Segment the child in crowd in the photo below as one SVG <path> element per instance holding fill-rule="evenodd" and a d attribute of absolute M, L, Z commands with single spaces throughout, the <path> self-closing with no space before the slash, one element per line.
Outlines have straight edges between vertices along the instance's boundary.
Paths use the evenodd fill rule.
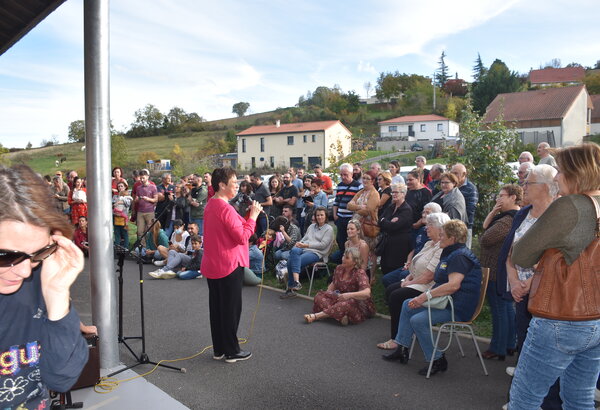
<path fill-rule="evenodd" d="M 271 244 L 275 238 L 275 231 L 271 229 L 269 229 L 265 232 L 264 237 L 258 238 L 258 247 L 263 253 L 264 254 L 269 244 Z"/>
<path fill-rule="evenodd" d="M 89 247 L 88 242 L 88 232 L 87 228 L 88 226 L 87 222 L 87 217 L 83 216 L 79 216 L 77 227 L 73 235 L 73 241 L 83 252 L 85 256 L 88 256 Z"/>
<path fill-rule="evenodd" d="M 133 199 L 128 192 L 126 183 L 122 182 L 118 182 L 117 185 L 118 194 L 114 195 L 112 200 L 113 206 L 114 243 L 116 245 L 122 246 L 129 249 L 128 220 L 129 222 L 129 210 Z"/>
<path fill-rule="evenodd" d="M 202 278 L 200 271 L 200 267 L 203 253 L 202 246 L 202 239 L 197 235 L 191 236 L 191 244 L 193 252 L 191 260 L 188 263 L 181 267 L 181 271 L 177 272 L 177 278 L 185 280 L 189 279 Z"/>

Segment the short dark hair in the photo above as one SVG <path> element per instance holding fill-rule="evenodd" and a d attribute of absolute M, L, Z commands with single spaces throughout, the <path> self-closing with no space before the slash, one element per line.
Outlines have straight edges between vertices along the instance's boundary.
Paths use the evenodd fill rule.
<path fill-rule="evenodd" d="M 423 181 L 423 174 L 422 170 L 418 169 L 419 168 L 415 168 L 408 172 L 409 173 L 407 174 L 412 176 L 420 182 L 422 183 Z"/>
<path fill-rule="evenodd" d="M 292 210 L 292 214 L 294 210 L 294 207 L 292 205 L 286 204 L 282 207 L 282 209 L 286 209 L 287 208 Z"/>
<path fill-rule="evenodd" d="M 190 242 L 193 242 L 202 243 L 202 239 L 197 235 L 193 235 L 192 237 L 191 235 Z"/>
<path fill-rule="evenodd" d="M 261 179 L 260 174 L 259 176 L 258 172 L 255 171 L 255 172 L 250 173 L 249 176 L 252 177 L 256 178 Z"/>
<path fill-rule="evenodd" d="M 311 181 L 311 184 L 315 184 L 320 187 L 323 186 L 324 181 L 323 180 L 319 178 L 316 178 Z"/>
<path fill-rule="evenodd" d="M 256 234 L 252 234 L 249 239 L 249 244 L 253 245 L 257 243 L 258 239 L 258 238 Z"/>
<path fill-rule="evenodd" d="M 174 220 L 173 221 L 173 226 L 184 226 L 184 224 L 182 220 L 180 219 L 176 219 Z"/>
<path fill-rule="evenodd" d="M 217 168 L 213 171 L 212 175 L 211 183 L 215 192 L 218 192 L 220 188 L 218 183 L 223 183 L 227 185 L 230 179 L 236 176 L 235 170 L 229 167 L 223 167 L 221 168 Z"/>

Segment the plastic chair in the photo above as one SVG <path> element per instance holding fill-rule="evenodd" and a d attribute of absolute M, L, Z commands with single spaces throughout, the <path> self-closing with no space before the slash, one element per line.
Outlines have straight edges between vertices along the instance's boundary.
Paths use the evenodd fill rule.
<path fill-rule="evenodd" d="M 306 274 L 310 277 L 310 281 L 309 286 L 308 295 L 310 298 L 315 272 L 324 267 L 327 271 L 327 275 L 330 276 L 330 273 L 329 268 L 327 263 L 322 261 L 318 261 L 314 263 L 315 264 L 305 266 L 305 270 Z M 312 265 L 312 270 L 310 274 L 309 275 L 309 270 Z"/>
<path fill-rule="evenodd" d="M 486 291 L 490 272 L 489 268 L 482 268 L 482 276 L 479 300 L 477 307 L 471 319 L 465 322 L 453 321 L 443 323 L 439 326 L 434 344 L 433 350 L 426 378 L 430 378 L 430 374 L 433 364 L 433 358 L 437 351 L 445 352 L 449 348 L 452 341 L 453 332 L 463 358 L 465 356 L 461 343 L 458 334 L 463 333 L 471 336 L 485 375 L 487 376 L 488 374 L 484 361 L 473 330 L 472 325 L 479 315 L 482 309 L 485 299 Z M 449 333 L 449 340 L 445 349 L 438 346 L 442 332 Z M 409 356 L 411 358 L 416 339 L 414 334 L 410 350 Z M 429 323 L 432 328 L 431 332 L 433 336 L 433 324 Z M 451 316 L 454 317 L 454 312 Z"/>

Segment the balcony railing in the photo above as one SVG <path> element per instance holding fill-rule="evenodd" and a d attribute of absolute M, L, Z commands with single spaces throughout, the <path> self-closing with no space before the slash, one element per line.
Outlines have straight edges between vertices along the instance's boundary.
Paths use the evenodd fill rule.
<path fill-rule="evenodd" d="M 381 132 L 380 134 L 380 138 L 399 138 L 414 137 L 415 135 L 414 131 L 398 131 L 394 132 Z"/>

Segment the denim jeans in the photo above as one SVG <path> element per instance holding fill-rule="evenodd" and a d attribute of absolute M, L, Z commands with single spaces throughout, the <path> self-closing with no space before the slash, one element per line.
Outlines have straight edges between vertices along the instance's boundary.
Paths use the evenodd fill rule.
<path fill-rule="evenodd" d="M 278 250 L 274 252 L 274 257 L 276 261 L 283 260 L 288 260 L 291 251 Z"/>
<path fill-rule="evenodd" d="M 129 239 L 128 230 L 125 229 L 125 226 L 120 226 L 114 225 L 114 244 L 117 245 L 122 246 L 128 249 L 129 249 Z"/>
<path fill-rule="evenodd" d="M 497 294 L 496 287 L 496 281 L 489 281 L 487 289 L 487 298 L 491 311 L 493 332 L 489 348 L 490 351 L 496 354 L 505 356 L 507 353 L 507 349 L 516 349 L 516 336 L 515 313 L 514 302 L 506 300 Z"/>
<path fill-rule="evenodd" d="M 191 260 L 191 256 L 178 252 L 174 250 L 169 250 L 168 255 L 167 262 L 164 269 L 167 270 L 176 271 L 178 267 L 186 265 Z"/>
<path fill-rule="evenodd" d="M 177 273 L 177 277 L 183 280 L 194 279 L 200 276 L 200 272 L 199 271 L 191 270 L 187 270 L 185 271 L 181 271 Z"/>
<path fill-rule="evenodd" d="M 408 270 L 404 270 L 401 268 L 394 270 L 384 275 L 381 280 L 384 287 L 386 288 L 392 284 L 398 282 L 407 277 L 410 272 Z"/>
<path fill-rule="evenodd" d="M 192 222 L 197 224 L 198 226 L 198 235 L 201 236 L 203 235 L 203 218 L 192 218 L 191 221 Z"/>
<path fill-rule="evenodd" d="M 307 249 L 303 248 L 294 247 L 290 252 L 287 265 L 288 269 L 288 286 L 291 288 L 294 284 L 294 278 L 292 273 L 300 273 L 303 268 L 307 266 L 320 260 L 319 256 L 313 252 Z"/>
<path fill-rule="evenodd" d="M 163 227 L 165 233 L 170 240 L 172 234 L 174 230 L 174 226 L 173 221 L 170 221 L 167 227 L 165 228 Z"/>
<path fill-rule="evenodd" d="M 550 387 L 560 376 L 560 393 L 564 410 L 577 409 L 594 409 L 594 393 L 600 370 L 600 320 L 584 321 L 560 321 L 534 317 L 531 321 L 525 342 L 521 352 L 511 387 L 509 410 L 536 409 L 540 406 Z"/>
<path fill-rule="evenodd" d="M 400 315 L 398 330 L 395 340 L 398 344 L 408 348 L 411 346 L 413 333 L 416 334 L 417 339 L 427 361 L 430 361 L 433 351 L 433 346 L 431 338 L 431 334 L 428 311 L 427 307 L 412 309 L 408 305 L 412 298 L 404 301 Z M 431 309 L 432 324 L 451 321 L 451 312 L 449 308 L 447 309 Z M 434 359 L 440 359 L 443 352 L 437 350 Z"/>

